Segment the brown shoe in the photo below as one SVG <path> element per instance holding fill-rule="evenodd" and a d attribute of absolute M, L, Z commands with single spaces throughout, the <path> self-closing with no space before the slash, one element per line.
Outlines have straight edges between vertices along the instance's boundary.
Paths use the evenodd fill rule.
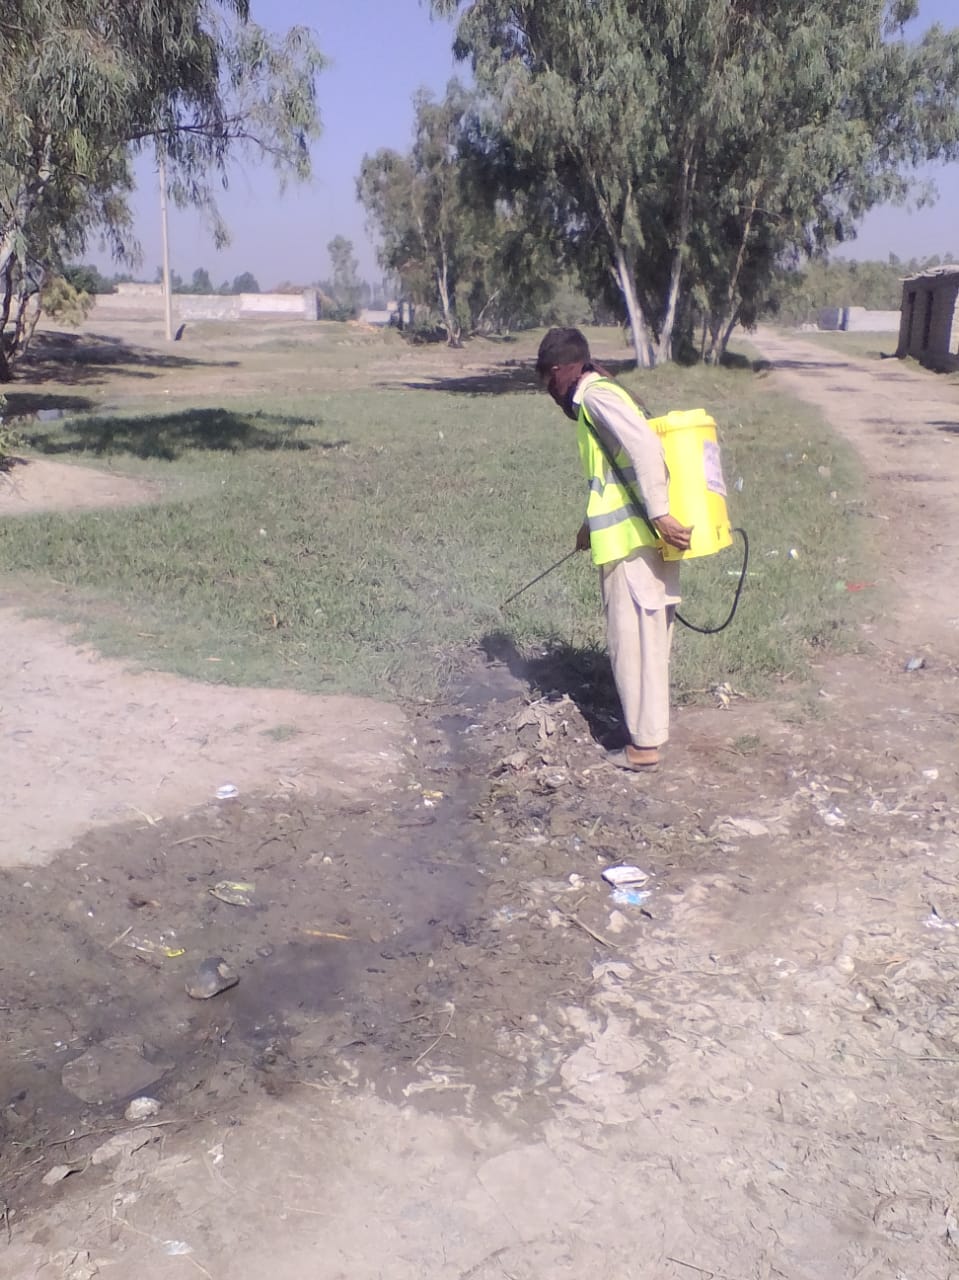
<path fill-rule="evenodd" d="M 659 750 L 655 747 L 637 747 L 630 744 L 620 751 L 606 753 L 608 762 L 618 768 L 629 771 L 648 772 L 656 770 L 659 765 Z"/>

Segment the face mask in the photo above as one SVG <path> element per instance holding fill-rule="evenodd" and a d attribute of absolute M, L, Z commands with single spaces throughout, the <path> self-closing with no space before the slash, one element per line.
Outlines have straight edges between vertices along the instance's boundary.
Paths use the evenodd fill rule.
<path fill-rule="evenodd" d="M 574 398 L 578 384 L 574 384 L 568 390 L 561 406 L 566 416 L 572 421 L 577 422 L 579 418 L 579 406 L 574 403 Z"/>

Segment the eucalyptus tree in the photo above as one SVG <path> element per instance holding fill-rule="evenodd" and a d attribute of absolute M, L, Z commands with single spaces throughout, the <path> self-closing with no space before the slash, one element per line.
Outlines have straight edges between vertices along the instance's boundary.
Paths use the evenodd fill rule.
<path fill-rule="evenodd" d="M 64 250 L 77 253 L 93 230 L 99 230 L 119 254 L 131 245 L 127 197 L 132 186 L 131 163 L 137 154 L 147 150 L 167 165 L 173 199 L 203 206 L 211 216 L 218 240 L 226 237 L 213 194 L 216 182 L 226 183 L 228 160 L 244 149 L 269 156 L 281 176 L 306 177 L 310 170 L 310 143 L 319 131 L 314 78 L 324 62 L 308 31 L 296 27 L 278 38 L 250 21 L 248 0 L 169 0 L 132 5 L 124 0 L 5 0 L 0 8 L 0 327 L 11 320 L 38 278 L 56 267 Z M 9 376 L 0 342 L 0 377 Z"/>
<path fill-rule="evenodd" d="M 935 28 L 916 44 L 905 39 L 902 27 L 919 9 L 915 0 L 541 0 L 432 0 L 434 10 L 461 14 L 455 46 L 458 57 L 471 59 L 479 88 L 501 107 L 498 129 L 521 185 L 533 174 L 561 189 L 566 200 L 554 201 L 558 228 L 586 266 L 612 277 L 631 328 L 638 364 L 671 358 L 678 340 L 687 342 L 701 320 L 703 352 L 713 358 L 723 350 L 736 321 L 753 319 L 776 266 L 848 237 L 864 212 L 878 201 L 903 197 L 910 184 L 903 173 L 931 158 L 952 158 L 959 143 L 959 33 Z"/>
<path fill-rule="evenodd" d="M 461 280 L 471 272 L 478 252 L 474 211 L 466 198 L 460 147 L 465 118 L 471 107 L 470 95 L 454 80 L 440 102 L 424 91 L 416 95 L 414 138 L 410 152 L 404 155 L 388 148 L 363 157 L 356 190 L 380 241 L 380 261 L 383 268 L 399 276 L 412 302 L 437 306 L 449 345 L 459 345 L 463 328 L 462 301 L 458 296 Z"/>

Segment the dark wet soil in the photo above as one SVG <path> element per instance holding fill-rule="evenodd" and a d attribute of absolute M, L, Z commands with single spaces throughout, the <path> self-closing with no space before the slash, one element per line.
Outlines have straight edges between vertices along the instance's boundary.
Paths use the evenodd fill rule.
<path fill-rule="evenodd" d="M 528 1086 L 528 1065 L 493 1050 L 494 1034 L 563 993 L 585 988 L 595 941 L 574 929 L 558 948 L 555 935 L 531 925 L 519 902 L 531 867 L 566 875 L 577 860 L 544 858 L 538 806 L 522 834 L 533 840 L 513 859 L 488 826 L 491 763 L 485 736 L 523 705 L 507 669 L 478 666 L 447 713 L 416 724 L 406 789 L 343 809 L 298 797 L 237 797 L 171 822 L 141 822 L 97 832 L 44 868 L 0 873 L 5 923 L 1 944 L 5 1048 L 0 1066 L 0 1171 L 21 1197 L 40 1174 L 38 1155 L 57 1142 L 74 1158 L 119 1126 L 133 1090 L 110 1076 L 97 1103 L 84 1102 L 63 1085 L 63 1068 L 97 1046 L 108 1059 L 116 1044 L 168 1069 L 151 1089 L 170 1121 L 236 1110 L 251 1088 L 278 1093 L 294 1084 L 334 1085 L 349 1061 L 359 1078 L 388 1093 L 402 1092 L 433 1045 L 441 1045 L 443 1064 L 474 1074 L 480 1065 L 488 1093 Z M 200 961 L 219 955 L 241 976 L 238 986 L 207 1001 L 191 1000 L 183 986 Z M 231 905 L 210 892 L 223 881 L 253 884 L 252 906 Z"/>

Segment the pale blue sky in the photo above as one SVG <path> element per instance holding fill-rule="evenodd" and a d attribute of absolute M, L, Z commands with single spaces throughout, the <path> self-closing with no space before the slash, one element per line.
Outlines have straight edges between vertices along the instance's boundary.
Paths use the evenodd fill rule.
<path fill-rule="evenodd" d="M 324 134 L 314 148 L 314 178 L 310 186 L 290 186 L 281 196 L 269 165 L 236 170 L 220 204 L 232 234 L 231 246 L 218 252 L 200 218 L 189 212 L 173 211 L 171 216 L 172 266 L 188 279 L 195 267 L 206 266 L 216 283 L 249 269 L 265 289 L 285 280 L 309 282 L 327 274 L 326 244 L 337 233 L 353 238 L 365 275 L 378 276 L 374 249 L 367 236 L 364 213 L 355 200 L 355 180 L 363 154 L 385 145 L 405 150 L 411 138 L 413 93 L 423 85 L 441 94 L 451 75 L 466 73 L 452 61 L 452 26 L 430 18 L 425 0 L 252 0 L 254 19 L 278 31 L 296 23 L 312 27 L 331 65 L 317 80 Z M 866 217 L 857 240 L 843 249 L 844 255 L 866 258 L 959 252 L 959 163 L 932 171 L 942 196 L 936 205 L 926 210 L 879 208 Z M 137 234 L 143 249 L 142 275 L 151 278 L 161 255 L 155 175 L 142 165 L 134 205 Z M 934 22 L 951 25 L 959 21 L 958 0 L 922 0 L 918 31 Z M 109 258 L 90 253 L 102 266 L 109 267 Z"/>

